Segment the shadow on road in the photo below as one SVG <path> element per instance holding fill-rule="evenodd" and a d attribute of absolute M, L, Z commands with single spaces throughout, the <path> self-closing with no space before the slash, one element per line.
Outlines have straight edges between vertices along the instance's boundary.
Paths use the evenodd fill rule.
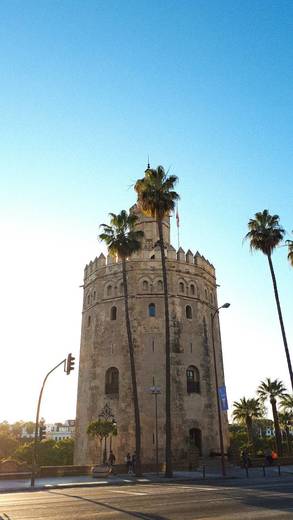
<path fill-rule="evenodd" d="M 50 494 L 60 495 L 77 499 L 82 501 L 89 502 L 114 511 L 124 513 L 139 519 L 146 520 L 168 520 L 168 518 L 156 515 L 149 513 L 144 513 L 133 511 L 126 510 L 104 503 L 100 501 L 87 498 L 81 496 L 64 493 L 53 491 L 49 491 Z"/>

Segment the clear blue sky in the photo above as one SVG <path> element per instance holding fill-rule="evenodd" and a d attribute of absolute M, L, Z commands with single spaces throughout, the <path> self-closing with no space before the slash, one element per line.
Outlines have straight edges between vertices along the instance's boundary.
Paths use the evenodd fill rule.
<path fill-rule="evenodd" d="M 142 177 L 149 153 L 152 166 L 162 164 L 179 177 L 181 242 L 184 249 L 198 250 L 213 262 L 217 270 L 220 302 L 231 301 L 231 309 L 222 312 L 222 335 L 229 401 L 253 395 L 260 378 L 280 377 L 288 384 L 287 370 L 266 259 L 260 254 L 250 255 L 248 245 L 241 245 L 248 219 L 264 208 L 280 215 L 282 224 L 289 233 L 293 226 L 293 148 L 292 144 L 293 116 L 293 5 L 291 1 L 279 0 L 214 1 L 210 0 L 42 1 L 2 0 L 1 6 L 0 52 L 1 56 L 0 111 L 1 186 L 0 199 L 2 250 L 0 261 L 2 373 L 0 383 L 1 395 L 7 395 L 0 411 L 0 420 L 31 419 L 35 412 L 35 401 L 43 374 L 70 351 L 77 354 L 79 349 L 82 274 L 84 265 L 102 250 L 96 239 L 98 225 L 106 220 L 108 212 L 128 207 L 136 200 L 131 186 L 137 177 Z M 42 413 L 48 421 L 74 417 L 77 372 L 69 377 L 57 372 L 49 382 Z M 280 248 L 274 257 L 289 344 L 293 344 L 292 268 L 287 265 L 285 248 Z M 173 225 L 174 246 L 176 242 L 176 231 Z"/>

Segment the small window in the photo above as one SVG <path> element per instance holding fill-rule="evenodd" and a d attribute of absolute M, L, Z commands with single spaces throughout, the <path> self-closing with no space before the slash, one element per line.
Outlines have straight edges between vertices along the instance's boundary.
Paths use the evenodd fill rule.
<path fill-rule="evenodd" d="M 179 285 L 179 291 L 180 293 L 184 293 L 184 286 L 183 282 L 180 282 Z"/>
<path fill-rule="evenodd" d="M 195 294 L 195 287 L 192 283 L 190 286 L 190 293 L 193 297 Z"/>
<path fill-rule="evenodd" d="M 143 282 L 143 289 L 144 291 L 148 291 L 148 283 L 145 279 Z"/>
<path fill-rule="evenodd" d="M 207 288 L 206 290 L 205 288 L 205 298 L 207 301 L 208 297 Z"/>
<path fill-rule="evenodd" d="M 93 295 L 93 299 L 96 300 L 96 291 L 94 291 Z"/>
<path fill-rule="evenodd" d="M 111 307 L 110 318 L 112 321 L 117 319 L 117 308 L 118 307 L 114 306 L 112 308 Z"/>
<path fill-rule="evenodd" d="M 199 372 L 197 368 L 193 366 L 189 366 L 186 372 L 187 389 L 187 393 L 200 393 L 200 383 Z"/>
<path fill-rule="evenodd" d="M 117 368 L 113 367 L 111 367 L 106 371 L 105 378 L 105 394 L 119 394 L 119 372 Z"/>
<path fill-rule="evenodd" d="M 90 327 L 91 323 L 91 317 L 89 314 L 87 321 L 87 326 Z"/>
<path fill-rule="evenodd" d="M 124 286 L 122 281 L 120 284 L 120 286 L 119 291 L 120 289 L 120 294 L 124 294 Z"/>
<path fill-rule="evenodd" d="M 163 289 L 163 284 L 162 280 L 159 280 L 157 284 L 158 288 L 158 291 L 162 291 Z"/>
<path fill-rule="evenodd" d="M 192 319 L 192 309 L 190 305 L 187 305 L 186 308 L 186 318 L 188 319 Z"/>
<path fill-rule="evenodd" d="M 108 297 L 112 296 L 112 287 L 110 284 L 107 288 L 107 295 Z"/>
<path fill-rule="evenodd" d="M 210 303 L 213 303 L 213 295 L 211 291 L 210 296 Z"/>
<path fill-rule="evenodd" d="M 88 294 L 87 299 L 87 303 L 90 304 L 90 294 Z"/>
<path fill-rule="evenodd" d="M 156 307 L 154 303 L 150 303 L 148 309 L 150 318 L 151 317 L 155 317 L 156 315 Z"/>

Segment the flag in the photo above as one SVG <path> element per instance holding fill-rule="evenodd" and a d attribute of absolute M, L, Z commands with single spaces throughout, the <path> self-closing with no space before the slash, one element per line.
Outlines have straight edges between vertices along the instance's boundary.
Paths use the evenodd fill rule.
<path fill-rule="evenodd" d="M 179 217 L 178 206 L 177 204 L 176 211 L 176 222 L 178 229 L 179 227 Z"/>

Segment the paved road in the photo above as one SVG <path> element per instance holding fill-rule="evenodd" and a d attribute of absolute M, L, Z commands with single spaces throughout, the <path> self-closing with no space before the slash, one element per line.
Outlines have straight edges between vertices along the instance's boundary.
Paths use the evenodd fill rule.
<path fill-rule="evenodd" d="M 281 481 L 247 484 L 234 482 L 214 485 L 178 483 L 123 486 L 114 486 L 110 488 L 77 488 L 30 492 L 8 493 L 0 496 L 0 518 L 4 520 L 125 520 L 141 519 L 146 520 L 196 520 L 200 519 L 233 520 L 293 520 L 293 479 Z"/>

